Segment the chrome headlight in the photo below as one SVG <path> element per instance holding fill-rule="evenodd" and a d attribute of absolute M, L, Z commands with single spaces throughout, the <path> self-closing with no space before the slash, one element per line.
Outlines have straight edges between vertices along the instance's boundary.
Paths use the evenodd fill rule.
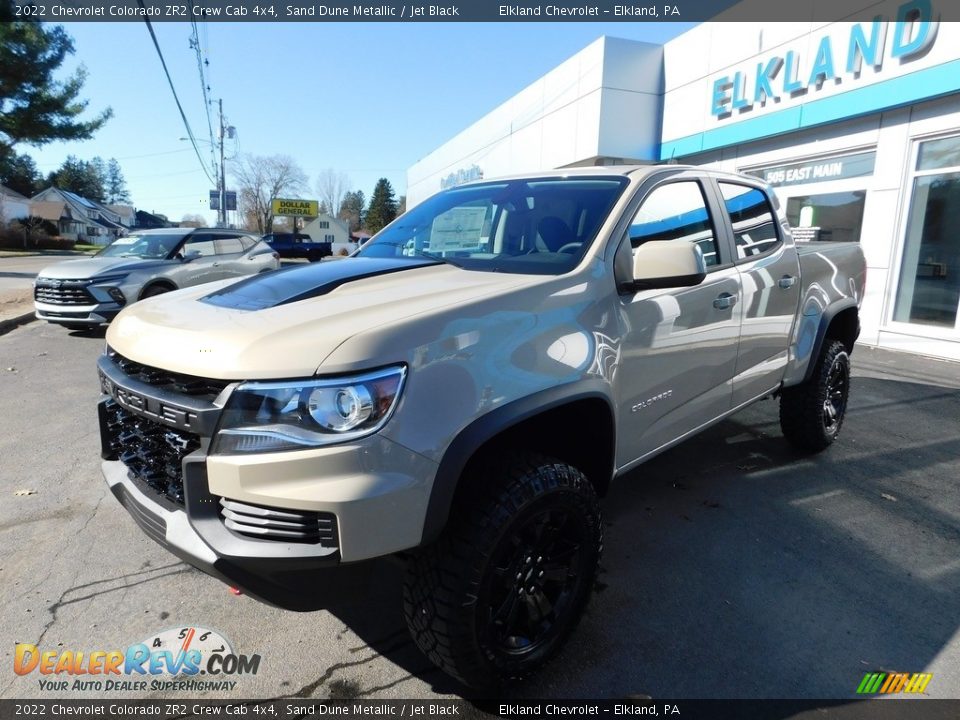
<path fill-rule="evenodd" d="M 240 385 L 230 395 L 211 449 L 211 453 L 257 453 L 301 449 L 346 442 L 377 432 L 390 418 L 398 401 L 405 377 L 405 367 L 393 367 L 348 377 L 268 382 L 247 382 Z"/>

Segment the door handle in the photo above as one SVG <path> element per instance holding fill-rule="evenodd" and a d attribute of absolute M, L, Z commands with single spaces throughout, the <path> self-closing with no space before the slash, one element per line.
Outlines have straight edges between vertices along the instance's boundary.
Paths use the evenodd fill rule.
<path fill-rule="evenodd" d="M 724 293 L 717 297 L 713 302 L 713 307 L 717 309 L 729 309 L 737 302 L 737 296 L 728 293 Z"/>
<path fill-rule="evenodd" d="M 787 289 L 793 286 L 796 282 L 796 278 L 788 275 L 784 275 L 778 282 L 778 286 L 783 289 Z"/>

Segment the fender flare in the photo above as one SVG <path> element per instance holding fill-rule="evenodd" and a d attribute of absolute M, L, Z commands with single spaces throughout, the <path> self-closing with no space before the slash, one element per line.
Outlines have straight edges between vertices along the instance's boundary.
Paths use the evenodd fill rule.
<path fill-rule="evenodd" d="M 442 531 L 449 515 L 460 479 L 467 465 L 477 451 L 486 443 L 505 431 L 544 412 L 585 399 L 603 400 L 611 413 L 611 421 L 615 423 L 615 415 L 607 384 L 598 378 L 545 389 L 501 406 L 474 420 L 457 434 L 444 452 L 435 475 L 425 516 L 421 544 L 426 544 L 436 539 Z M 611 458 L 613 458 L 615 437 L 611 437 Z"/>
<path fill-rule="evenodd" d="M 817 358 L 819 358 L 829 328 L 836 316 L 841 312 L 851 309 L 859 309 L 856 300 L 848 297 L 837 301 L 832 304 L 822 313 L 814 342 L 804 375 L 803 382 L 807 381 L 811 378 L 815 368 Z M 854 340 L 858 337 L 860 332 L 859 314 L 858 312 L 856 334 Z"/>

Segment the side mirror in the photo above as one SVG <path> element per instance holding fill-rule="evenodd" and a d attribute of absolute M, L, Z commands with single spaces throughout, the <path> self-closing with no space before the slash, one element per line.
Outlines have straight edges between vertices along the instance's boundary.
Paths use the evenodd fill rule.
<path fill-rule="evenodd" d="M 702 282 L 706 276 L 706 264 L 701 250 L 696 244 L 686 240 L 650 241 L 639 246 L 634 253 L 632 282 L 623 284 L 622 289 L 632 292 L 650 289 L 659 289 L 696 286 Z"/>
<path fill-rule="evenodd" d="M 181 260 L 185 263 L 190 262 L 202 256 L 198 250 L 191 250 L 181 255 Z"/>

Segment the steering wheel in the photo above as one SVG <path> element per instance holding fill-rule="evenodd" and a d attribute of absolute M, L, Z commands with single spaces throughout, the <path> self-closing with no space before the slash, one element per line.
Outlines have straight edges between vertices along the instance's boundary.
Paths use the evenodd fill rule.
<path fill-rule="evenodd" d="M 558 253 L 572 253 L 579 249 L 582 245 L 582 242 L 570 242 L 565 244 L 556 251 Z"/>

